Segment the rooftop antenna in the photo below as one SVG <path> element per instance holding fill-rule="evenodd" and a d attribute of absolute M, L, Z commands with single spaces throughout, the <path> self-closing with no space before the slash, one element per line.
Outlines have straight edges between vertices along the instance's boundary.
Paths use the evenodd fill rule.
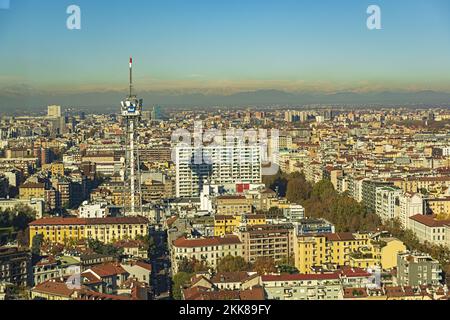
<path fill-rule="evenodd" d="M 131 99 L 133 96 L 133 86 L 132 69 L 133 61 L 132 57 L 130 57 L 129 64 L 129 98 Z"/>

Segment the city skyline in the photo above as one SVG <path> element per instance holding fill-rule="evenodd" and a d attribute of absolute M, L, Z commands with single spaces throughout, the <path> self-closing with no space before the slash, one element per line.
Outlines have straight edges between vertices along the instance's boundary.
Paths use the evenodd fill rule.
<path fill-rule="evenodd" d="M 218 104 L 253 103 L 258 104 L 258 100 L 266 101 L 264 95 L 275 93 L 274 103 L 329 103 L 330 97 L 341 97 L 341 103 L 411 103 L 417 101 L 425 103 L 442 103 L 448 101 L 450 90 L 450 64 L 449 23 L 446 19 L 450 6 L 447 1 L 377 1 L 382 13 L 382 30 L 369 30 L 366 25 L 368 5 L 375 4 L 369 1 L 348 1 L 344 3 L 325 1 L 318 3 L 307 1 L 257 1 L 214 3 L 203 1 L 113 1 L 103 4 L 81 0 L 76 3 L 81 9 L 81 30 L 67 30 L 66 25 L 68 1 L 55 2 L 49 1 L 12 1 L 8 10 L 0 10 L 0 40 L 7 49 L 0 52 L 0 85 L 1 109 L 8 107 L 35 107 L 53 103 L 78 106 L 101 106 L 110 104 L 117 100 L 113 95 L 124 96 L 127 73 L 125 61 L 132 55 L 138 68 L 135 76 L 136 90 L 152 103 L 183 104 L 209 104 L 214 99 Z M 241 98 L 246 92 L 255 93 L 258 97 L 250 99 Z"/>

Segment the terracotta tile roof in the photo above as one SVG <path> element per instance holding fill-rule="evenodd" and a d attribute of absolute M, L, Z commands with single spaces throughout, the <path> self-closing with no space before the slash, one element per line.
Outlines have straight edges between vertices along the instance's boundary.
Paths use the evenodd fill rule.
<path fill-rule="evenodd" d="M 86 273 L 88 272 L 92 272 L 99 276 L 103 278 L 121 274 L 127 274 L 127 271 L 120 266 L 120 264 L 112 263 L 105 263 L 107 264 L 103 264 L 95 266 L 89 269 Z"/>
<path fill-rule="evenodd" d="M 237 244 L 241 244 L 241 242 L 237 236 L 226 236 L 224 237 L 212 237 L 208 238 L 188 239 L 182 237 L 178 239 L 173 241 L 173 245 L 176 247 L 189 248 L 202 247 L 215 246 L 228 245 Z"/>
<path fill-rule="evenodd" d="M 326 237 L 327 241 L 351 241 L 356 239 L 352 233 L 325 233 L 327 234 L 322 234 Z"/>
<path fill-rule="evenodd" d="M 450 225 L 450 220 L 438 220 L 437 221 L 436 216 L 424 215 L 419 215 L 421 214 L 410 217 L 411 221 L 412 220 L 427 226 L 430 227 L 443 227 L 446 225 Z"/>
<path fill-rule="evenodd" d="M 166 223 L 169 228 L 171 227 L 174 222 L 179 218 L 177 217 L 172 217 L 168 219 L 167 219 Z"/>
<path fill-rule="evenodd" d="M 349 277 L 370 277 L 371 275 L 370 273 L 365 270 L 361 268 L 352 268 L 346 267 L 348 268 L 344 268 L 337 272 L 342 276 Z"/>
<path fill-rule="evenodd" d="M 224 196 L 219 196 L 215 198 L 218 200 L 246 200 L 246 197 L 245 196 L 235 195 L 228 195 Z"/>
<path fill-rule="evenodd" d="M 252 288 L 247 290 L 241 290 L 240 293 L 240 300 L 255 301 L 260 301 L 265 300 L 265 293 L 264 289 L 260 286 L 256 286 Z"/>
<path fill-rule="evenodd" d="M 75 289 L 69 289 L 69 288 L 66 284 L 66 283 L 54 280 L 50 280 L 39 284 L 32 289 L 33 292 L 36 292 L 45 294 L 54 295 L 62 297 L 71 298 L 72 296 L 76 291 Z"/>

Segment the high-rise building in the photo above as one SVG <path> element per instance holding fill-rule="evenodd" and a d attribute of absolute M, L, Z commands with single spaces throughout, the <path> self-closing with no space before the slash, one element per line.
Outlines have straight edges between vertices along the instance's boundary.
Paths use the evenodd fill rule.
<path fill-rule="evenodd" d="M 48 106 L 48 114 L 47 112 L 48 117 L 58 118 L 61 117 L 61 106 L 55 105 L 50 105 L 52 106 Z"/>
<path fill-rule="evenodd" d="M 160 121 L 161 119 L 161 110 L 159 106 L 154 106 L 152 110 L 152 112 L 151 117 L 152 121 Z"/>
<path fill-rule="evenodd" d="M 214 185 L 227 186 L 231 186 L 240 183 L 258 184 L 261 183 L 262 168 L 261 163 L 261 150 L 259 146 L 253 145 L 236 145 L 232 146 L 209 146 L 196 148 L 188 146 L 175 146 L 176 181 L 176 197 L 198 197 L 205 184 L 210 183 Z"/>

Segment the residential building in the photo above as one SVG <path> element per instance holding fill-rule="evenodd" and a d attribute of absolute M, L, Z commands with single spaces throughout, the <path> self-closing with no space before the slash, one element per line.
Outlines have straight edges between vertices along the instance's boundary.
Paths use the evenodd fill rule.
<path fill-rule="evenodd" d="M 236 215 L 251 214 L 253 211 L 252 200 L 243 196 L 230 196 L 220 196 L 216 197 L 215 202 L 215 211 L 217 215 Z"/>
<path fill-rule="evenodd" d="M 450 219 L 446 220 L 439 220 L 435 217 L 437 216 L 423 215 L 418 214 L 409 218 L 409 222 L 407 228 L 411 230 L 417 237 L 420 242 L 425 244 L 425 242 L 436 245 L 447 245 L 448 242 L 446 238 L 446 228 L 450 226 Z"/>
<path fill-rule="evenodd" d="M 286 274 L 280 275 L 265 275 L 261 276 L 264 289 L 266 293 L 267 299 L 272 300 L 339 300 L 343 298 L 343 293 L 339 275 L 336 273 L 326 273 L 322 274 L 298 274 L 290 275 Z"/>
<path fill-rule="evenodd" d="M 294 246 L 295 230 L 293 224 L 283 224 L 271 225 L 268 224 L 264 225 L 248 226 L 240 231 L 239 236 L 243 243 L 243 256 L 246 261 L 253 263 L 260 257 L 272 258 L 277 261 L 293 257 L 294 253 Z"/>
<path fill-rule="evenodd" d="M 229 255 L 236 257 L 243 257 L 243 244 L 238 236 L 232 235 L 221 237 L 197 238 L 190 238 L 190 239 L 183 237 L 174 240 L 171 245 L 171 258 L 173 274 L 178 273 L 178 263 L 184 259 L 190 260 L 195 259 L 198 261 L 205 261 L 210 268 L 214 270 L 217 266 L 219 260 Z"/>
<path fill-rule="evenodd" d="M 397 281 L 400 286 L 410 286 L 433 285 L 438 285 L 442 279 L 441 275 L 442 271 L 438 261 L 426 254 L 406 252 L 398 255 L 397 272 Z"/>
<path fill-rule="evenodd" d="M 234 145 L 230 146 L 211 146 L 199 148 L 178 146 L 175 149 L 176 181 L 176 197 L 198 197 L 203 189 L 203 185 L 208 182 L 217 185 L 235 185 L 238 183 L 244 183 L 257 184 L 261 183 L 261 162 L 260 147 L 256 145 Z"/>
<path fill-rule="evenodd" d="M 214 236 L 223 236 L 229 234 L 233 234 L 238 232 L 240 227 L 260 225 L 266 225 L 266 216 L 260 214 L 258 215 L 215 215 L 214 220 Z"/>
<path fill-rule="evenodd" d="M 22 250 L 16 247 L 0 247 L 0 282 L 7 282 L 13 284 L 17 286 L 25 287 L 31 284 L 31 255 L 29 251 Z"/>
<path fill-rule="evenodd" d="M 43 235 L 44 239 L 51 242 L 64 244 L 70 241 L 75 241 L 87 239 L 92 239 L 100 241 L 104 243 L 112 243 L 116 241 L 127 239 L 134 239 L 140 236 L 144 236 L 148 234 L 148 221 L 146 218 L 138 217 L 114 217 L 85 219 L 83 218 L 50 218 L 37 220 L 29 224 L 30 230 L 30 246 L 34 237 L 38 234 Z"/>

